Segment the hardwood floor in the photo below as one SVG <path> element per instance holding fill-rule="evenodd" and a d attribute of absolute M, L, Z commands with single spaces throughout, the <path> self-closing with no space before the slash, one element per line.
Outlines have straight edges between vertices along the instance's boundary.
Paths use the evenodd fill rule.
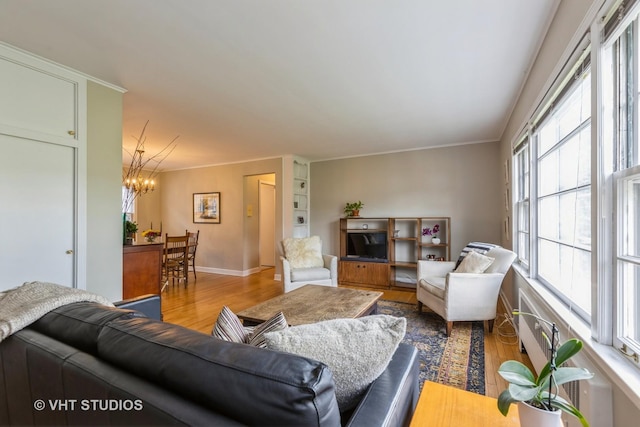
<path fill-rule="evenodd" d="M 162 295 L 162 310 L 165 321 L 210 334 L 213 326 L 223 306 L 227 305 L 235 313 L 283 293 L 281 282 L 273 280 L 274 269 L 270 268 L 246 277 L 238 277 L 198 272 L 198 277 L 196 281 L 191 272 L 188 287 L 181 284 L 169 285 Z M 501 336 L 513 334 L 513 328 L 506 324 L 501 325 L 503 317 L 504 309 L 500 303 L 499 308 L 499 317 L 495 323 L 493 333 L 485 332 L 485 374 L 486 396 L 495 397 L 508 385 L 497 373 L 497 369 L 502 362 L 509 359 L 518 360 L 531 367 L 531 362 L 526 354 L 520 353 L 515 336 Z M 383 299 L 417 304 L 415 292 L 400 290 L 386 290 Z"/>

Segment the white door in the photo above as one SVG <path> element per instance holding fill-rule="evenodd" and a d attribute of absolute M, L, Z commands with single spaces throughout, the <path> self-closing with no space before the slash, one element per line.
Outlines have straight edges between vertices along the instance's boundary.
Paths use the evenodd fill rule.
<path fill-rule="evenodd" d="M 260 235 L 259 241 L 260 249 L 259 257 L 261 266 L 275 266 L 276 255 L 275 250 L 275 185 L 267 182 L 260 181 L 259 199 Z"/>
<path fill-rule="evenodd" d="M 0 233 L 2 245 L 0 257 L 0 269 L 2 276 L 0 291 L 16 287 L 27 281 L 47 281 L 71 287 L 77 285 L 74 275 L 76 257 L 74 243 L 75 205 L 74 194 L 76 185 L 75 178 L 75 151 L 73 147 L 42 142 L 0 134 L 0 169 L 2 178 L 0 182 Z"/>

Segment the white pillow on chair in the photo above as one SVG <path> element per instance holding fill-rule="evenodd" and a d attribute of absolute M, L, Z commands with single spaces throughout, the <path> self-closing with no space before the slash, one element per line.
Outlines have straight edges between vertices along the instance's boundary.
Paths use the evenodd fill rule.
<path fill-rule="evenodd" d="M 464 258 L 458 267 L 454 272 L 457 273 L 482 273 L 494 262 L 494 258 L 486 256 L 474 251 L 470 251 Z"/>
<path fill-rule="evenodd" d="M 322 255 L 322 243 L 319 236 L 312 236 L 307 238 L 287 238 L 283 240 L 283 246 L 285 257 L 289 262 L 292 268 L 315 268 L 324 266 L 324 261 Z"/>

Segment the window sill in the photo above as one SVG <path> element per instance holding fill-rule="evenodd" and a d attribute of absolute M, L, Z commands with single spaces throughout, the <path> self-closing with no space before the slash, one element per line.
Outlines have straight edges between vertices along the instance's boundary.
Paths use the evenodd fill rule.
<path fill-rule="evenodd" d="M 528 277 L 528 272 L 519 266 L 514 264 L 513 268 L 516 274 L 529 285 L 530 289 L 542 300 L 546 303 L 547 309 L 563 321 L 564 326 L 571 330 L 572 334 L 583 342 L 583 351 L 586 355 L 610 382 L 612 386 L 619 388 L 640 410 L 640 369 L 635 364 L 620 353 L 617 349 L 612 346 L 599 343 L 592 338 L 590 327 L 586 323 L 573 313 L 543 286 L 539 282 Z"/>

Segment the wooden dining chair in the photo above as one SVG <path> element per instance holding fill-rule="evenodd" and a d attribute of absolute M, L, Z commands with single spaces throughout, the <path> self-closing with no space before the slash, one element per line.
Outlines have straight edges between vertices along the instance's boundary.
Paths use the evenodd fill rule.
<path fill-rule="evenodd" d="M 195 232 L 189 232 L 188 230 L 184 230 L 188 237 L 187 259 L 186 268 L 186 274 L 188 278 L 188 272 L 189 266 L 191 266 L 194 274 L 194 279 L 198 280 L 197 279 L 195 265 L 195 259 L 199 236 L 199 229 Z"/>
<path fill-rule="evenodd" d="M 170 277 L 174 285 L 176 279 L 180 280 L 184 280 L 185 286 L 188 284 L 188 278 L 186 273 L 185 264 L 187 257 L 187 249 L 189 236 L 185 234 L 181 236 L 169 236 L 167 232 L 164 243 L 163 274 L 164 272 L 164 284 L 163 289 L 167 286 Z"/>

